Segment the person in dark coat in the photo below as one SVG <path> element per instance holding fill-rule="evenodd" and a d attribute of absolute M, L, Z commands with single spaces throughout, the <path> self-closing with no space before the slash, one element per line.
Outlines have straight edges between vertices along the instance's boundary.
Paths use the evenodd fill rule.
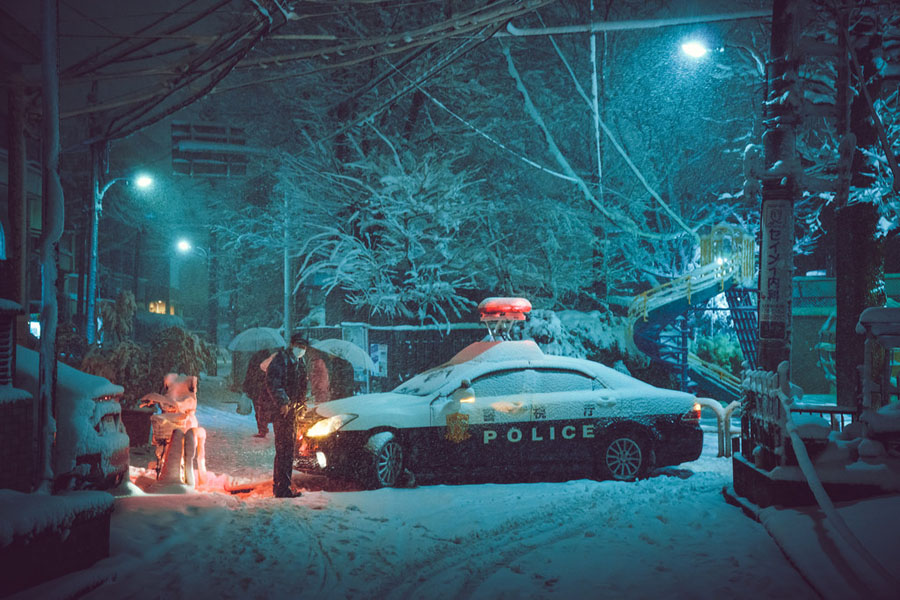
<path fill-rule="evenodd" d="M 258 431 L 255 437 L 266 438 L 269 424 L 273 422 L 274 407 L 270 401 L 268 392 L 266 388 L 266 372 L 261 368 L 261 364 L 274 353 L 274 349 L 262 349 L 251 355 L 242 386 L 242 391 L 252 400 Z"/>
<path fill-rule="evenodd" d="M 273 410 L 273 427 L 275 439 L 275 455 L 273 473 L 273 493 L 275 497 L 290 497 L 299 496 L 291 490 L 291 479 L 293 464 L 294 445 L 296 441 L 297 417 L 305 402 L 307 387 L 306 367 L 303 360 L 303 355 L 309 343 L 301 334 L 295 334 L 291 337 L 289 347 L 278 351 L 271 360 L 266 371 L 266 387 Z"/>

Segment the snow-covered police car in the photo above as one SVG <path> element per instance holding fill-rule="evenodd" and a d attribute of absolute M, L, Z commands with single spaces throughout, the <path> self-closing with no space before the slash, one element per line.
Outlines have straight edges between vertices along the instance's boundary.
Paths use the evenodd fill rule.
<path fill-rule="evenodd" d="M 415 376 L 390 392 L 360 395 L 310 406 L 301 423 L 295 467 L 302 471 L 352 479 L 369 488 L 403 485 L 409 475 L 457 475 L 503 480 L 513 477 L 537 478 L 590 477 L 629 480 L 641 477 L 653 466 L 673 465 L 696 459 L 701 451 L 700 407 L 691 394 L 660 389 L 593 361 L 545 355 L 534 341 L 486 341 L 470 344 L 446 363 Z"/>

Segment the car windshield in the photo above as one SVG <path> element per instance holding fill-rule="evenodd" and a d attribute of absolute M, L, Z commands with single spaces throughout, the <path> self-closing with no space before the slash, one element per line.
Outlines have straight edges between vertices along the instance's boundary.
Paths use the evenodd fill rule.
<path fill-rule="evenodd" d="M 415 376 L 402 384 L 393 390 L 396 393 L 406 394 L 420 396 L 426 396 L 437 392 L 449 379 L 453 373 L 455 367 L 451 365 L 452 366 L 440 367 L 426 371 Z"/>

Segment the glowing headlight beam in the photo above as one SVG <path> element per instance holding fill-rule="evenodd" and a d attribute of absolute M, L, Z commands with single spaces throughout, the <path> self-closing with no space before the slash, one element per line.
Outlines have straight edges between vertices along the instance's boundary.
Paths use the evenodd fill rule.
<path fill-rule="evenodd" d="M 342 427 L 357 417 L 357 415 L 349 414 L 339 414 L 316 422 L 306 433 L 306 437 L 326 437 L 337 431 Z"/>

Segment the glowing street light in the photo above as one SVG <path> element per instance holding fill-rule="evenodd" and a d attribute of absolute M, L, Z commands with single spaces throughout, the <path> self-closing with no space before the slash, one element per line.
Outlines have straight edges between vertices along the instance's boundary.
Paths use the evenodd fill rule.
<path fill-rule="evenodd" d="M 194 253 L 200 254 L 206 262 L 208 282 L 208 324 L 207 328 L 210 342 L 216 345 L 217 341 L 218 316 L 217 260 L 216 255 L 210 251 L 214 248 L 215 238 L 211 232 L 210 237 L 211 246 L 209 250 L 201 247 L 195 246 L 186 238 L 182 238 L 177 241 L 175 246 L 179 253 L 183 254 Z"/>
<path fill-rule="evenodd" d="M 196 252 L 204 256 L 204 257 L 208 257 L 208 252 L 203 248 L 194 246 L 189 240 L 182 238 L 177 241 L 176 246 L 177 250 L 182 253 Z"/>
<path fill-rule="evenodd" d="M 134 179 L 134 183 L 138 188 L 145 189 L 152 187 L 154 181 L 149 175 L 143 174 L 138 176 Z"/>
<path fill-rule="evenodd" d="M 86 303 L 86 337 L 88 344 L 94 343 L 96 336 L 96 297 L 97 283 L 99 222 L 102 211 L 102 202 L 105 195 L 112 186 L 119 182 L 132 183 L 140 189 L 150 188 L 153 184 L 153 180 L 147 173 L 134 176 L 112 178 L 101 186 L 101 178 L 99 164 L 95 158 L 93 182 L 93 197 L 94 201 L 91 207 L 91 224 L 89 246 L 88 285 Z"/>
<path fill-rule="evenodd" d="M 681 47 L 682 52 L 691 57 L 698 59 L 704 57 L 709 51 L 707 47 L 701 41 L 692 40 L 682 44 Z"/>

